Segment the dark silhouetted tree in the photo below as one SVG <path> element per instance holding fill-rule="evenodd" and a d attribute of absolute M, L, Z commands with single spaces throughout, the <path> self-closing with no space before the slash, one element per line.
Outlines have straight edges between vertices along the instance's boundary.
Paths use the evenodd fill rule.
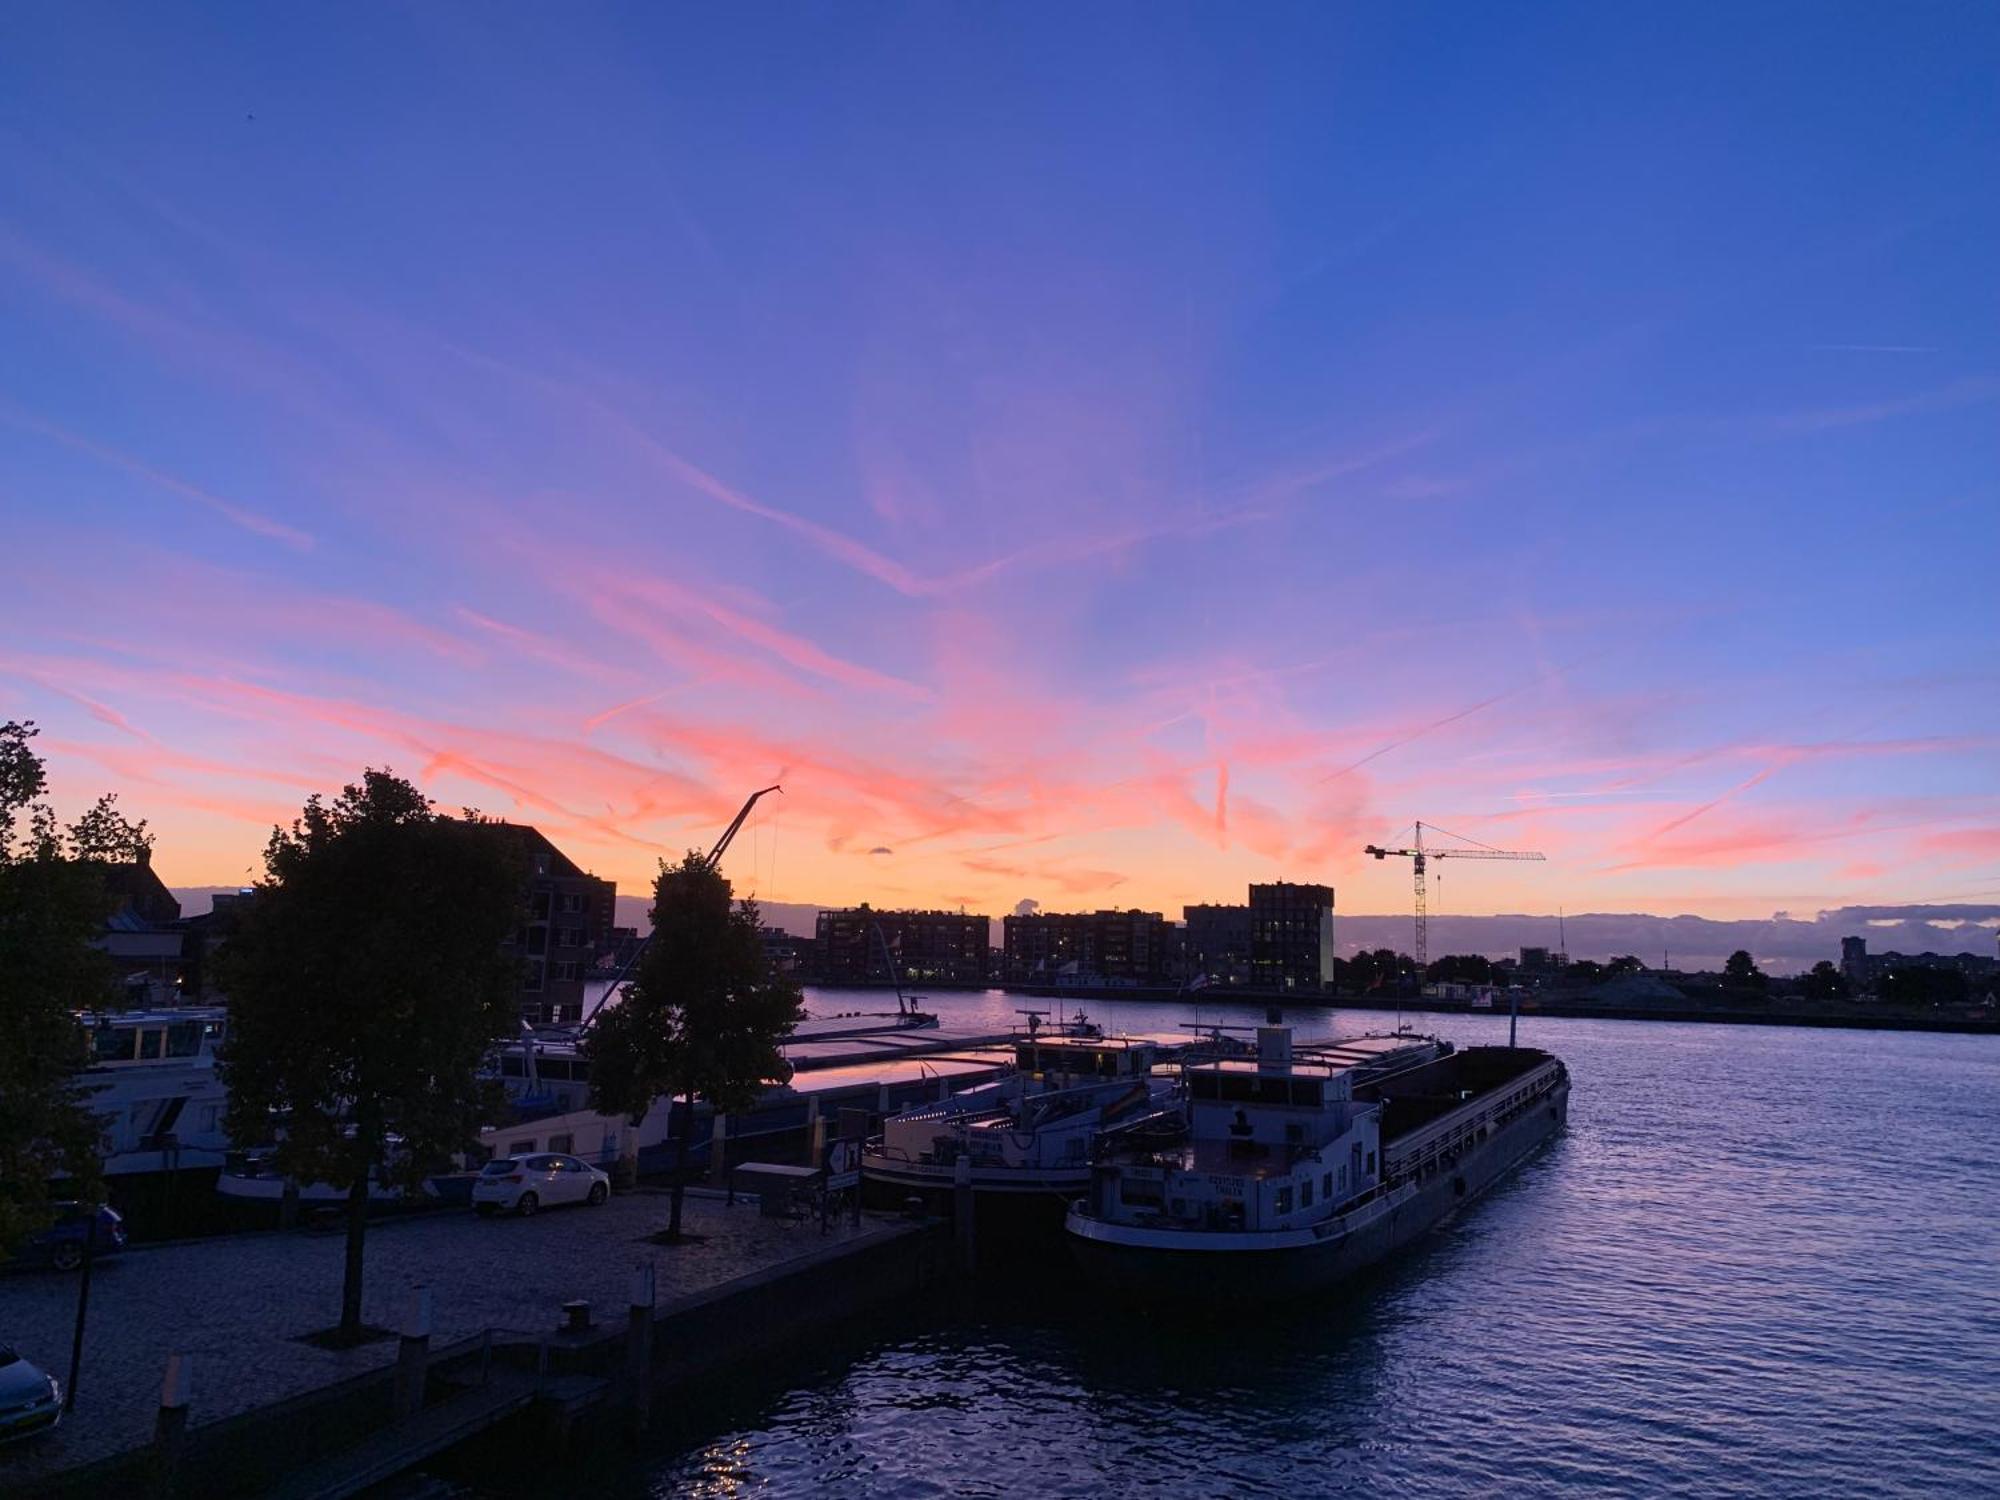
<path fill-rule="evenodd" d="M 52 810 L 37 801 L 45 789 L 44 765 L 31 746 L 35 725 L 10 721 L 0 725 L 0 1252 L 48 1221 L 47 1184 L 57 1174 L 66 1174 L 65 1193 L 87 1197 L 98 1187 L 100 1123 L 75 1079 L 88 1060 L 88 1042 L 76 1014 L 108 1004 L 113 992 L 113 968 L 96 944 L 110 909 L 100 868 L 66 856 Z"/>
<path fill-rule="evenodd" d="M 1593 960 L 1581 959 L 1569 962 L 1561 972 L 1560 983 L 1570 986 L 1588 986 L 1601 982 L 1606 975 L 1605 967 Z"/>
<path fill-rule="evenodd" d="M 1830 960 L 1818 961 L 1803 979 L 1803 991 L 1807 998 L 1823 1001 L 1848 998 L 1849 986 L 1838 968 Z"/>
<path fill-rule="evenodd" d="M 1907 1006 L 1935 1007 L 1962 1004 L 1967 999 L 1968 988 L 1965 976 L 1957 970 L 1920 964 L 1900 964 L 1881 974 L 1877 981 L 1877 997 L 1886 1003 Z"/>
<path fill-rule="evenodd" d="M 680 1235 L 687 1140 L 695 1098 L 705 1098 L 720 1114 L 747 1110 L 765 1084 L 789 1072 L 779 1047 L 803 1013 L 798 986 L 773 972 L 763 956 L 757 907 L 750 900 L 732 905 L 732 885 L 699 854 L 691 851 L 679 865 L 660 864 L 651 912 L 653 933 L 623 1001 L 601 1013 L 586 1041 L 594 1100 L 601 1111 L 628 1116 L 635 1130 L 659 1098 L 680 1112 L 668 1238 Z"/>
<path fill-rule="evenodd" d="M 149 863 L 153 841 L 144 819 L 135 823 L 125 819 L 116 809 L 116 794 L 106 793 L 67 829 L 67 851 L 73 859 L 111 864 Z"/>
<path fill-rule="evenodd" d="M 1491 961 L 1482 955 L 1448 955 L 1430 962 L 1426 969 L 1426 979 L 1432 982 L 1446 982 L 1480 984 L 1491 983 L 1495 975 Z"/>
<path fill-rule="evenodd" d="M 1769 980 L 1757 966 L 1752 955 L 1747 950 L 1735 950 L 1725 962 L 1723 983 L 1728 987 L 1747 990 L 1765 990 Z"/>
<path fill-rule="evenodd" d="M 266 874 L 217 960 L 231 1018 L 221 1058 L 231 1136 L 244 1143 L 276 1138 L 276 1166 L 289 1179 L 330 1184 L 347 1192 L 347 1242 L 339 1336 L 350 1341 L 362 1334 L 363 1249 L 370 1177 L 415 1188 L 424 1173 L 471 1143 L 499 1105 L 497 1090 L 478 1076 L 482 1059 L 495 1040 L 518 1029 L 519 963 L 501 948 L 521 918 L 527 871 L 518 847 L 487 825 L 440 816 L 419 789 L 388 772 L 369 770 L 329 805 L 314 794 L 289 831 L 275 828 L 265 854 Z"/>
<path fill-rule="evenodd" d="M 1608 976 L 1615 977 L 1640 973 L 1644 967 L 1640 959 L 1633 955 L 1616 956 L 1605 965 L 1605 972 Z"/>

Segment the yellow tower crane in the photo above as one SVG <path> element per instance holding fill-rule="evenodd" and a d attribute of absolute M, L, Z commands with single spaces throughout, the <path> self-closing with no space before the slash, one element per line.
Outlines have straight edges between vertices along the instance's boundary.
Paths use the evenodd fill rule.
<path fill-rule="evenodd" d="M 1425 825 L 1417 821 L 1411 847 L 1395 848 L 1367 845 L 1363 851 L 1379 860 L 1392 856 L 1408 857 L 1413 860 L 1415 900 L 1414 933 L 1415 959 L 1419 984 L 1423 983 L 1427 968 L 1427 862 L 1432 859 L 1461 858 L 1492 860 L 1543 861 L 1546 856 L 1540 852 L 1498 850 L 1433 826 L 1433 830 L 1472 847 L 1424 847 Z"/>

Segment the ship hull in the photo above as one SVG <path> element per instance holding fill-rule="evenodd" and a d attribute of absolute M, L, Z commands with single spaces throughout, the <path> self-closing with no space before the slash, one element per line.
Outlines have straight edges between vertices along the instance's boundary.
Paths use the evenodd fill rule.
<path fill-rule="evenodd" d="M 1566 1123 L 1568 1082 L 1551 1091 L 1544 1105 L 1505 1124 L 1477 1149 L 1461 1156 L 1454 1168 L 1391 1194 L 1387 1200 L 1351 1214 L 1346 1232 L 1318 1235 L 1312 1230 L 1270 1234 L 1155 1231 L 1137 1233 L 1071 1213 L 1065 1235 L 1079 1269 L 1102 1290 L 1128 1299 L 1184 1303 L 1267 1301 L 1324 1290 L 1393 1256 L 1498 1182 L 1560 1132 Z"/>

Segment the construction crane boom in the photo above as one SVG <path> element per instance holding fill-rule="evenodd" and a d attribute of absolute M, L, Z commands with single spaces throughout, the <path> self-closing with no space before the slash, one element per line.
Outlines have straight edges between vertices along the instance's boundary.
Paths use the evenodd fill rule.
<path fill-rule="evenodd" d="M 1419 821 L 1414 826 L 1413 847 L 1397 848 L 1367 845 L 1363 852 L 1379 860 L 1389 857 L 1407 857 L 1413 860 L 1414 890 L 1414 956 L 1421 985 L 1427 966 L 1427 865 L 1430 860 L 1442 858 L 1465 858 L 1489 860 L 1544 861 L 1546 856 L 1540 852 L 1499 850 L 1485 846 L 1465 847 L 1426 848 L 1423 841 L 1424 825 Z M 1452 834 L 1466 843 L 1474 842 Z"/>
<path fill-rule="evenodd" d="M 762 797 L 773 792 L 783 793 L 781 785 L 774 785 L 752 793 L 706 857 L 707 868 L 714 869 L 755 806 Z"/>
<path fill-rule="evenodd" d="M 782 792 L 782 786 L 774 785 L 757 791 L 750 795 L 704 859 L 707 869 L 715 869 L 754 808 L 763 797 L 773 792 Z M 624 985 L 627 977 L 652 941 L 653 933 L 649 930 L 588 1014 L 580 1022 L 581 1028 L 587 1029 L 609 1001 Z"/>

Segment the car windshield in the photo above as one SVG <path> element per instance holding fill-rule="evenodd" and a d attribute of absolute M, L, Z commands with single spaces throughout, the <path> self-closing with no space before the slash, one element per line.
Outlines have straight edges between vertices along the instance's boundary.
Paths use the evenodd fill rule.
<path fill-rule="evenodd" d="M 488 1163 L 483 1170 L 485 1175 L 500 1175 L 514 1170 L 517 1164 L 513 1159 L 496 1159 Z"/>

